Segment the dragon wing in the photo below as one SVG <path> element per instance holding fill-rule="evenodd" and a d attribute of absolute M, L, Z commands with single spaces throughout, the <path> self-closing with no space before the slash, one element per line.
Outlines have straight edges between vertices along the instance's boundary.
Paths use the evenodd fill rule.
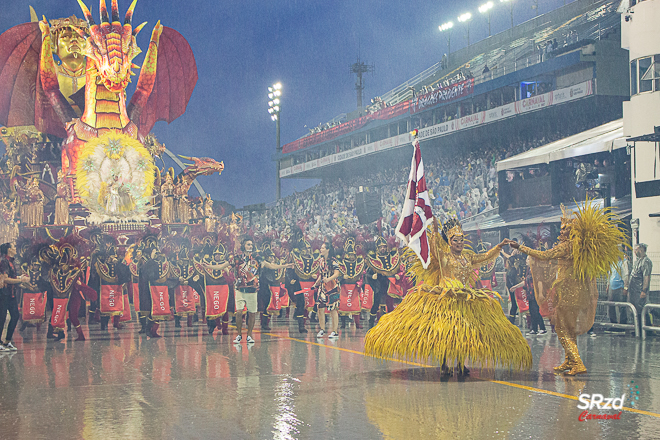
<path fill-rule="evenodd" d="M 141 112 L 138 126 L 140 135 L 145 136 L 150 132 L 156 122 L 163 120 L 170 123 L 184 113 L 197 81 L 198 77 L 196 62 L 191 47 L 185 38 L 177 31 L 168 27 L 164 27 L 159 40 L 156 78 L 153 90 L 148 99 L 146 106 Z"/>
<path fill-rule="evenodd" d="M 39 131 L 61 137 L 66 137 L 65 128 L 60 121 L 50 103 L 41 86 L 39 68 L 42 40 L 41 32 L 38 23 L 25 23 L 11 28 L 0 35 L 0 124 L 7 126 L 18 126 L 35 125 Z"/>

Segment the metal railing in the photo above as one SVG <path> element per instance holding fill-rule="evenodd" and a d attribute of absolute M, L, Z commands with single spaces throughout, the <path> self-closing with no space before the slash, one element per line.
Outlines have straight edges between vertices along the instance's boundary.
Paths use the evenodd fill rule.
<path fill-rule="evenodd" d="M 642 309 L 641 317 L 642 321 L 642 326 L 641 324 L 642 332 L 642 339 L 645 340 L 646 338 L 646 331 L 649 330 L 656 331 L 660 331 L 660 326 L 646 325 L 646 316 L 649 312 L 649 309 L 660 309 L 660 304 L 646 304 Z"/>
<path fill-rule="evenodd" d="M 598 304 L 600 306 L 612 306 L 616 307 L 617 313 L 617 319 L 620 313 L 619 308 L 627 308 L 631 310 L 633 315 L 633 324 L 623 324 L 607 322 L 607 321 L 596 323 L 601 327 L 606 327 L 624 329 L 633 329 L 636 337 L 640 337 L 639 332 L 638 322 L 637 311 L 633 304 L 628 302 L 610 301 L 599 301 Z"/>

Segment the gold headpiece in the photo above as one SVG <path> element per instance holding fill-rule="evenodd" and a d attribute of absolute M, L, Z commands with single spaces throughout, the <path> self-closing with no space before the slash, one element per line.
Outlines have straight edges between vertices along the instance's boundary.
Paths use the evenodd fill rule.
<path fill-rule="evenodd" d="M 50 20 L 50 24 L 51 34 L 55 34 L 63 29 L 68 28 L 77 28 L 83 30 L 86 34 L 89 27 L 86 20 L 80 19 L 75 16 L 68 17 L 70 18 L 54 19 Z"/>
<path fill-rule="evenodd" d="M 458 235 L 465 236 L 460 223 L 457 218 L 453 217 L 446 221 L 442 226 L 442 236 L 445 241 L 449 243 L 453 237 Z"/>

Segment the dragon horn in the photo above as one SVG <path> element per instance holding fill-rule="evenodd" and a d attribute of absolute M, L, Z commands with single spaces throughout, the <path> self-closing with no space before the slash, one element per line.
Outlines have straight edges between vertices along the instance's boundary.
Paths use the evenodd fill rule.
<path fill-rule="evenodd" d="M 146 21 L 144 22 L 138 26 L 133 30 L 133 36 L 137 36 L 142 29 L 146 26 L 147 22 Z"/>
<path fill-rule="evenodd" d="M 109 17 L 105 0 L 100 0 L 100 17 L 101 23 L 109 23 Z"/>
<path fill-rule="evenodd" d="M 112 0 L 111 11 L 112 9 L 112 22 L 118 22 L 120 21 L 119 14 L 119 10 L 117 0 Z"/>
<path fill-rule="evenodd" d="M 90 11 L 82 1 L 83 0 L 78 0 L 78 2 L 80 6 L 88 24 L 91 28 L 95 23 L 93 19 L 92 15 Z"/>
<path fill-rule="evenodd" d="M 193 158 L 188 156 L 180 155 L 178 156 L 184 159 L 191 160 L 193 160 Z"/>
<path fill-rule="evenodd" d="M 126 13 L 124 25 L 131 25 L 132 23 L 132 19 L 135 7 L 136 7 L 137 0 L 133 0 L 133 1 Z"/>

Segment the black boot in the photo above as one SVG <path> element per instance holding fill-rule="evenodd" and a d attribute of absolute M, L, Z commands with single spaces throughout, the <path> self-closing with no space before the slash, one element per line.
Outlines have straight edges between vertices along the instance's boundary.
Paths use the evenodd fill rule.
<path fill-rule="evenodd" d="M 71 329 L 71 323 L 70 319 L 67 318 L 66 320 L 67 330 L 70 331 Z"/>
<path fill-rule="evenodd" d="M 269 326 L 269 316 L 267 315 L 262 314 L 261 317 L 261 330 L 263 330 L 270 331 L 271 329 Z"/>
<path fill-rule="evenodd" d="M 54 328 L 51 326 L 53 325 L 49 323 L 48 326 L 47 338 L 49 339 L 53 339 L 57 336 L 54 335 Z"/>
<path fill-rule="evenodd" d="M 209 335 L 213 335 L 214 331 L 216 328 L 216 320 L 207 320 L 208 332 Z"/>
<path fill-rule="evenodd" d="M 147 329 L 147 321 L 146 317 L 139 317 L 139 321 L 141 326 L 141 328 L 138 333 L 141 334 L 145 334 Z"/>
<path fill-rule="evenodd" d="M 109 320 L 109 316 L 102 316 L 100 320 L 101 324 L 101 330 L 103 331 L 107 331 L 108 329 Z"/>
<path fill-rule="evenodd" d="M 181 317 L 179 316 L 175 316 L 175 328 L 181 328 Z"/>
<path fill-rule="evenodd" d="M 345 329 L 347 327 L 346 320 L 346 316 L 341 315 L 343 316 L 339 317 L 341 318 L 341 324 L 340 328 L 343 329 Z"/>
<path fill-rule="evenodd" d="M 297 330 L 301 333 L 308 333 L 308 331 L 305 327 L 305 318 L 301 317 L 296 319 L 298 319 L 298 326 L 299 330 Z"/>
<path fill-rule="evenodd" d="M 57 342 L 65 338 L 65 335 L 64 330 L 60 330 L 57 335 L 55 339 L 56 343 Z"/>
<path fill-rule="evenodd" d="M 369 321 L 369 327 L 370 329 L 374 327 L 375 323 L 375 319 L 376 317 L 375 315 L 371 315 Z"/>

